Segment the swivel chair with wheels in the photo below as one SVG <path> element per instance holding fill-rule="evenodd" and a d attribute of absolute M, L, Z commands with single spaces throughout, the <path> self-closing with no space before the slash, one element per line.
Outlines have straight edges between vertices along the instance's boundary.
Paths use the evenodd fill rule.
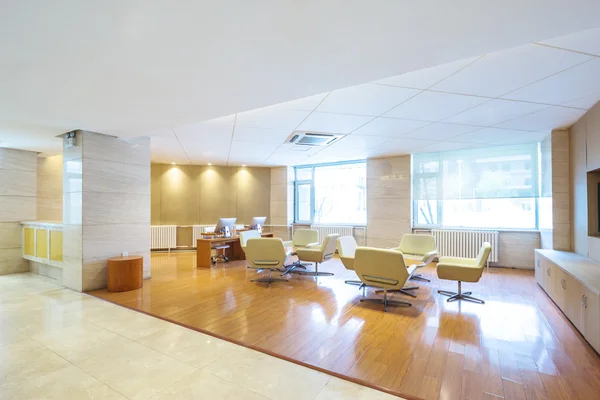
<path fill-rule="evenodd" d="M 437 267 L 437 275 L 441 279 L 458 281 L 458 292 L 454 292 L 442 290 L 438 290 L 438 293 L 447 296 L 451 296 L 446 300 L 449 302 L 460 300 L 464 300 L 480 304 L 486 303 L 482 300 L 471 296 L 472 292 L 462 292 L 462 282 L 479 282 L 491 251 L 491 243 L 485 242 L 482 246 L 476 259 L 464 258 L 440 257 Z"/>
<path fill-rule="evenodd" d="M 407 268 L 404 265 L 404 259 L 401 252 L 391 250 L 366 247 L 359 247 L 356 251 L 354 265 L 355 270 L 359 278 L 363 284 L 363 295 L 361 301 L 372 301 L 383 302 L 386 313 L 388 309 L 388 304 L 395 304 L 405 306 L 410 306 L 413 304 L 403 301 L 392 301 L 388 300 L 388 292 L 401 292 L 407 294 L 401 290 L 409 278 L 416 269 L 415 264 Z M 383 299 L 374 299 L 365 297 L 367 286 L 383 289 Z"/>

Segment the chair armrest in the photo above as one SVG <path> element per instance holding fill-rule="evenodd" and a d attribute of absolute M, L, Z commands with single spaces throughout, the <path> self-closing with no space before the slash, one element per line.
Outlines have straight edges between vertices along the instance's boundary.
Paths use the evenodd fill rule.
<path fill-rule="evenodd" d="M 400 248 L 401 247 L 395 247 L 393 248 L 389 248 L 389 250 L 397 251 L 401 251 Z"/>
<path fill-rule="evenodd" d="M 416 264 L 411 264 L 413 265 L 408 266 L 407 269 L 409 277 L 413 277 L 411 276 L 414 274 L 418 267 Z"/>
<path fill-rule="evenodd" d="M 474 268 L 478 269 L 482 268 L 475 264 L 453 263 L 451 262 L 439 262 L 436 267 L 438 268 L 442 267 L 449 267 L 468 268 Z"/>
<path fill-rule="evenodd" d="M 433 250 L 425 254 L 422 259 L 423 263 L 428 264 L 432 262 L 434 258 L 438 256 L 437 250 Z"/>
<path fill-rule="evenodd" d="M 445 264 L 464 265 L 476 265 L 476 261 L 477 260 L 468 258 L 452 257 L 440 257 L 438 261 L 438 265 L 441 264 Z"/>
<path fill-rule="evenodd" d="M 285 247 L 293 247 L 293 241 L 283 241 L 284 248 Z"/>
<path fill-rule="evenodd" d="M 305 246 L 307 248 L 318 248 L 316 247 L 320 248 L 321 246 L 322 245 L 317 242 L 313 242 L 315 243 L 310 243 Z"/>

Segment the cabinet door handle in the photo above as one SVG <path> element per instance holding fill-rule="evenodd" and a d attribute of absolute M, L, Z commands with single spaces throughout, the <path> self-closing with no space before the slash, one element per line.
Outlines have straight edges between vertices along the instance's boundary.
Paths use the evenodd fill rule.
<path fill-rule="evenodd" d="M 549 267 L 547 270 L 547 275 L 550 276 L 551 276 L 550 269 Z"/>
<path fill-rule="evenodd" d="M 564 278 L 561 278 L 561 287 L 564 289 L 566 289 L 565 280 Z"/>
<path fill-rule="evenodd" d="M 540 267 L 540 260 L 537 260 L 537 266 Z"/>
<path fill-rule="evenodd" d="M 582 305 L 586 310 L 587 308 L 587 298 L 584 294 L 582 297 Z"/>

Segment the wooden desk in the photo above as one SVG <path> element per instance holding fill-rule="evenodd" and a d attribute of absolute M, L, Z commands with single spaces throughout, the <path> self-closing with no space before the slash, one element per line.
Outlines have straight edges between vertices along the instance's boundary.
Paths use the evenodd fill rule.
<path fill-rule="evenodd" d="M 211 261 L 211 252 L 213 247 L 219 244 L 229 244 L 230 248 L 226 249 L 225 253 L 229 260 L 245 260 L 245 255 L 241 245 L 239 236 L 227 238 L 197 239 L 197 268 L 209 268 L 212 266 Z M 261 237 L 273 237 L 273 233 L 262 233 Z"/>

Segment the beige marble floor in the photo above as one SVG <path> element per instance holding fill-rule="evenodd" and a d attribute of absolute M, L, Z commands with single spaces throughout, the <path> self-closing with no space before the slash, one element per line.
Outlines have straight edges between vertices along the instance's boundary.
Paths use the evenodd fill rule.
<path fill-rule="evenodd" d="M 112 304 L 96 298 L 60 287 L 35 274 L 0 275 L 0 399 L 15 399 L 222 399 L 313 399 L 323 400 L 346 399 L 383 400 L 395 397 L 306 368 L 139 313 Z"/>

